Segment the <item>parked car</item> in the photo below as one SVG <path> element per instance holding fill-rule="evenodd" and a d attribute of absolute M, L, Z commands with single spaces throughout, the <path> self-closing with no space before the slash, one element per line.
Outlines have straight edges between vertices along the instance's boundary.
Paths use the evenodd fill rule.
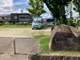
<path fill-rule="evenodd" d="M 33 29 L 40 29 L 44 27 L 44 25 L 43 18 L 40 16 L 35 16 L 34 18 L 33 16 L 32 28 Z"/>

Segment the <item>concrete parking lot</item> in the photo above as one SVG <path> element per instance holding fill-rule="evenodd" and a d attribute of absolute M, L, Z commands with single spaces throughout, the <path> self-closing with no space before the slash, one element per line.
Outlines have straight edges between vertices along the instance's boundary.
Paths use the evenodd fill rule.
<path fill-rule="evenodd" d="M 50 29 L 50 28 L 43 29 L 39 30 L 33 30 L 30 28 L 2 28 L 4 29 L 0 28 L 0 37 L 33 37 L 35 35 L 41 34 L 41 33 L 46 35 L 50 35 L 51 30 Z"/>

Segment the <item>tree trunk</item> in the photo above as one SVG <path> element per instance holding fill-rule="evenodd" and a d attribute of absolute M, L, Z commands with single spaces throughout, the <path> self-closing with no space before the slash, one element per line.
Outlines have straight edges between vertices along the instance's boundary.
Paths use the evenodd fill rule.
<path fill-rule="evenodd" d="M 65 6 L 63 5 L 61 6 L 60 7 L 60 21 L 61 25 L 62 23 L 67 24 L 67 22 L 65 12 Z"/>
<path fill-rule="evenodd" d="M 70 18 L 73 19 L 72 14 L 72 3 L 71 1 L 70 12 Z"/>

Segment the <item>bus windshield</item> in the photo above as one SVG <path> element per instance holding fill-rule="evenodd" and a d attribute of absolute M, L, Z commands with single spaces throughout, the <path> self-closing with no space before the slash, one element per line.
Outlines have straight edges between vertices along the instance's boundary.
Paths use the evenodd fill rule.
<path fill-rule="evenodd" d="M 42 23 L 42 18 L 40 17 L 35 17 L 33 22 L 36 23 Z"/>
<path fill-rule="evenodd" d="M 37 23 L 41 23 L 41 21 L 39 20 L 35 20 L 32 22 Z"/>

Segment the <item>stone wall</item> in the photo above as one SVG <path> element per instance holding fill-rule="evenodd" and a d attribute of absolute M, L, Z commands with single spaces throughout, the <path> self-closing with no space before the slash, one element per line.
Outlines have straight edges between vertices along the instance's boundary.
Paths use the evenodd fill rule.
<path fill-rule="evenodd" d="M 72 56 L 45 56 L 37 55 L 33 55 L 29 58 L 31 58 L 31 60 L 80 60 L 80 57 Z"/>

